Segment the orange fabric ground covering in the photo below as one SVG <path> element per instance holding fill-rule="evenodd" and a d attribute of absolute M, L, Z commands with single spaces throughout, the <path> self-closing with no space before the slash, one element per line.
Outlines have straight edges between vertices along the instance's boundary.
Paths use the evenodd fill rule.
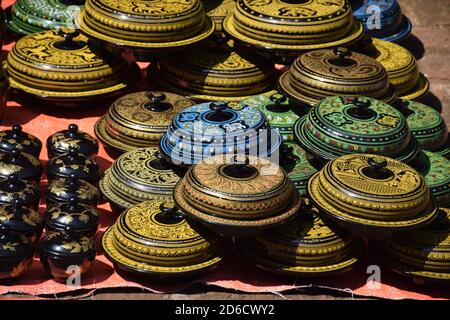
<path fill-rule="evenodd" d="M 315 279 L 284 277 L 274 275 L 260 270 L 234 253 L 230 259 L 219 268 L 207 274 L 194 278 L 179 280 L 162 279 L 158 280 L 137 278 L 127 274 L 117 273 L 112 264 L 105 258 L 100 248 L 93 269 L 83 277 L 81 288 L 70 287 L 53 281 L 45 271 L 36 257 L 32 267 L 23 278 L 9 285 L 0 285 L 0 294 L 13 293 L 22 293 L 46 297 L 50 297 L 54 294 L 86 289 L 78 292 L 89 293 L 101 288 L 124 288 L 129 287 L 140 288 L 154 292 L 174 292 L 179 291 L 195 283 L 199 283 L 246 292 L 281 292 L 292 289 L 310 287 L 333 289 L 359 295 L 398 299 L 406 298 L 421 299 L 435 298 L 440 299 L 450 299 L 450 292 L 447 287 L 439 285 L 414 285 L 411 280 L 398 276 L 383 268 L 381 276 L 382 285 L 377 289 L 365 284 L 369 275 L 366 272 L 366 266 L 377 263 L 369 259 L 354 270 L 345 274 L 324 279 Z M 21 124 L 26 132 L 36 135 L 45 144 L 40 158 L 45 164 L 47 160 L 45 142 L 49 135 L 56 131 L 64 129 L 71 123 L 76 123 L 81 130 L 93 134 L 93 127 L 97 119 L 106 112 L 108 106 L 100 106 L 93 104 L 89 106 L 84 106 L 81 111 L 72 111 L 57 109 L 52 109 L 40 106 L 31 101 L 21 105 L 14 101 L 9 101 L 0 130 L 3 130 L 15 124 Z M 103 231 L 115 221 L 116 217 L 111 211 L 109 204 L 105 203 L 100 206 L 102 217 L 102 230 L 99 234 L 97 240 L 101 238 Z M 103 170 L 109 167 L 113 159 L 101 145 L 98 160 Z M 5 9 L 15 1 L 7 0 L 2 2 Z M 13 43 L 4 45 L 3 54 L 11 48 Z M 42 214 L 45 209 L 42 202 L 40 210 Z M 45 187 L 46 182 L 44 177 L 41 187 Z"/>

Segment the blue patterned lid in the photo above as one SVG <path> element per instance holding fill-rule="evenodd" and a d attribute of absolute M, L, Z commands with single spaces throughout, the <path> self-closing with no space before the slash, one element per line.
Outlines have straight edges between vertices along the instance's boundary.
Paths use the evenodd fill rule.
<path fill-rule="evenodd" d="M 353 0 L 352 4 L 354 16 L 358 18 L 363 23 L 366 35 L 382 39 L 388 41 L 399 41 L 403 39 L 411 33 L 412 26 L 409 20 L 402 13 L 400 6 L 396 0 Z"/>
<path fill-rule="evenodd" d="M 175 116 L 167 132 L 161 140 L 160 147 L 164 156 L 174 163 L 189 165 L 197 163 L 209 156 L 227 153 L 248 153 L 255 154 L 255 149 L 260 157 L 265 157 L 278 148 L 281 141 L 280 135 L 272 130 L 265 115 L 259 110 L 252 106 L 244 106 L 238 103 L 216 102 L 209 102 L 196 105 L 186 109 Z"/>

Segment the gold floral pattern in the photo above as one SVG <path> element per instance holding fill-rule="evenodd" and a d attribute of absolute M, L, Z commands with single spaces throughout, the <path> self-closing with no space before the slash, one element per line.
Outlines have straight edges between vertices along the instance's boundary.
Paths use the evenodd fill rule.
<path fill-rule="evenodd" d="M 67 250 L 71 253 L 85 253 L 94 249 L 94 245 L 93 241 L 86 237 L 82 237 L 77 241 L 62 241 L 62 243 L 61 247 L 62 247 Z"/>

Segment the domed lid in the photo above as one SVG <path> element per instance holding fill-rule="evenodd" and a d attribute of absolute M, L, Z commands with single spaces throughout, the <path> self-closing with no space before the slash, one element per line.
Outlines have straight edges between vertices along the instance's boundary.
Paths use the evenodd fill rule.
<path fill-rule="evenodd" d="M 442 147 L 437 150 L 434 151 L 434 153 L 438 154 L 450 160 L 450 135 L 448 135 L 448 136 Z"/>
<path fill-rule="evenodd" d="M 99 184 L 100 189 L 103 195 L 110 201 L 120 207 L 127 208 L 138 203 L 150 200 L 167 200 L 172 199 L 172 195 L 175 184 L 179 181 L 180 177 L 173 172 L 166 161 L 162 158 L 157 147 L 150 147 L 146 148 L 139 148 L 121 155 L 106 172 Z"/>
<path fill-rule="evenodd" d="M 182 47 L 196 43 L 210 36 L 214 31 L 214 25 L 211 18 L 207 17 L 201 1 L 193 0 L 174 1 L 170 0 L 153 1 L 141 0 L 136 1 L 120 0 L 87 0 L 85 7 L 77 17 L 76 21 L 82 32 L 91 38 L 117 46 L 138 49 L 158 50 Z"/>
<path fill-rule="evenodd" d="M 255 46 L 269 48 L 275 50 L 291 50 L 302 51 L 333 47 L 341 45 L 348 45 L 358 40 L 363 35 L 363 26 L 353 17 L 351 7 L 347 0 L 335 0 L 332 5 L 319 0 L 300 1 L 282 0 L 269 1 L 265 0 L 237 0 L 235 10 L 226 17 L 223 23 L 224 30 L 233 37 L 241 41 Z"/>
<path fill-rule="evenodd" d="M 0 180 L 0 204 L 13 204 L 15 198 L 19 198 L 22 201 L 23 205 L 37 207 L 39 203 L 40 197 L 40 192 L 39 185 L 30 181 L 26 180 L 20 180 L 16 174 L 11 174 L 8 178 Z"/>
<path fill-rule="evenodd" d="M 71 197 L 68 203 L 60 203 L 48 209 L 45 214 L 44 219 L 46 226 L 52 231 L 65 231 L 66 227 L 70 226 L 73 233 L 80 235 L 86 235 L 96 232 L 100 224 L 100 215 L 98 211 L 87 205 L 78 202 L 75 197 Z"/>
<path fill-rule="evenodd" d="M 393 266 L 395 270 L 399 272 L 415 278 L 425 278 L 431 280 L 446 281 L 450 281 L 450 209 L 446 208 L 440 208 L 434 221 L 425 227 L 412 231 L 396 234 L 390 239 L 384 242 L 381 247 L 382 256 Z"/>
<path fill-rule="evenodd" d="M 213 102 L 200 104 L 186 109 L 175 116 L 167 132 L 160 141 L 160 148 L 163 155 L 172 163 L 188 165 L 195 164 L 212 155 L 231 153 L 239 154 L 259 150 L 259 156 L 264 157 L 269 156 L 277 150 L 281 142 L 281 137 L 275 130 L 271 130 L 267 120 L 263 113 L 254 107 L 241 105 L 237 103 Z"/>
<path fill-rule="evenodd" d="M 243 51 L 235 51 L 233 41 L 226 43 L 222 40 L 208 41 L 207 43 L 195 50 L 188 50 L 182 55 L 173 60 L 161 61 L 157 63 L 156 70 L 149 70 L 153 80 L 169 90 L 196 99 L 211 101 L 221 100 L 226 101 L 239 101 L 247 97 L 272 90 L 275 84 L 275 68 L 273 62 L 261 57 L 254 58 L 254 54 Z"/>
<path fill-rule="evenodd" d="M 64 230 L 65 231 L 48 233 L 39 243 L 39 247 L 41 254 L 44 253 L 58 258 L 59 259 L 75 259 L 89 257 L 96 254 L 95 242 L 91 239 L 87 237 L 78 235 L 71 226 L 66 226 Z"/>
<path fill-rule="evenodd" d="M 30 181 L 39 182 L 42 174 L 43 169 L 41 162 L 37 158 L 30 154 L 24 152 L 20 152 L 19 148 L 15 148 L 9 153 L 4 154 L 0 153 L 0 178 L 8 178 L 11 174 L 15 174 L 19 179 L 30 180 Z"/>
<path fill-rule="evenodd" d="M 427 93 L 429 88 L 429 83 L 426 77 L 420 73 L 415 58 L 411 52 L 401 46 L 394 43 L 375 38 L 371 38 L 372 43 L 373 53 L 368 55 L 374 58 L 386 69 L 389 79 L 396 89 L 400 98 L 407 100 L 418 99 Z"/>
<path fill-rule="evenodd" d="M 215 24 L 215 31 L 220 32 L 223 30 L 222 25 L 224 19 L 229 13 L 233 12 L 235 7 L 236 7 L 235 0 L 208 0 L 203 2 L 207 15 L 211 17 Z"/>
<path fill-rule="evenodd" d="M 70 124 L 66 130 L 56 132 L 47 138 L 47 148 L 49 153 L 53 156 L 57 155 L 61 155 L 69 152 L 70 148 L 76 148 L 80 154 L 83 154 L 87 156 L 93 156 L 97 155 L 99 149 L 99 145 L 97 140 L 87 133 L 79 130 L 77 124 Z"/>
<path fill-rule="evenodd" d="M 336 48 L 333 50 L 320 50 L 308 52 L 298 57 L 288 70 L 281 76 L 279 82 L 281 90 L 293 100 L 302 104 L 314 106 L 326 97 L 337 95 L 362 95 L 382 100 L 388 103 L 393 101 L 397 98 L 397 94 L 393 86 L 389 82 L 387 73 L 384 67 L 373 58 L 351 51 L 345 48 Z"/>
<path fill-rule="evenodd" d="M 173 201 L 147 201 L 132 207 L 120 215 L 116 223 L 108 229 L 102 239 L 102 245 L 107 257 L 120 267 L 126 270 L 144 275 L 180 276 L 208 270 L 218 265 L 230 252 L 231 245 L 229 240 L 222 238 L 193 222 L 187 220 L 173 207 Z"/>
<path fill-rule="evenodd" d="M 300 146 L 295 143 L 291 142 L 285 142 L 280 148 L 280 165 L 287 173 L 289 178 L 293 183 L 295 188 L 299 191 L 302 196 L 306 196 L 307 190 L 307 184 L 309 180 L 318 170 L 308 159 L 306 153 Z"/>
<path fill-rule="evenodd" d="M 189 169 L 185 176 L 176 186 L 174 190 L 174 198 L 180 210 L 195 219 L 209 225 L 217 225 L 225 230 L 220 233 L 230 235 L 240 235 L 256 231 L 282 223 L 296 215 L 300 205 L 300 197 L 285 173 L 279 166 L 267 159 L 252 156 L 246 157 L 223 155 L 209 158 Z"/>
<path fill-rule="evenodd" d="M 436 150 L 442 147 L 447 139 L 448 135 L 448 129 L 446 123 L 438 111 L 428 106 L 414 101 L 403 101 L 399 100 L 394 104 L 402 113 L 406 118 L 407 123 L 411 132 L 416 138 L 421 148 L 428 150 Z"/>
<path fill-rule="evenodd" d="M 109 96 L 124 89 L 136 79 L 139 69 L 136 64 L 127 62 L 109 55 L 102 54 L 101 49 L 94 49 L 88 46 L 88 39 L 74 30 L 67 29 L 39 32 L 19 39 L 7 56 L 6 68 L 10 76 L 11 86 L 20 91 L 39 97 L 61 99 L 83 99 Z"/>
<path fill-rule="evenodd" d="M 107 114 L 96 123 L 96 134 L 106 145 L 122 152 L 130 151 L 137 148 L 157 145 L 160 138 L 165 133 L 173 118 L 176 114 L 195 104 L 190 100 L 174 93 L 150 91 L 143 91 L 125 95 L 114 102 L 109 109 Z"/>
<path fill-rule="evenodd" d="M 355 0 L 353 3 L 353 14 L 364 24 L 365 34 L 388 41 L 400 41 L 407 37 L 411 32 L 412 26 L 410 21 L 402 14 L 400 6 L 396 0 Z M 380 19 L 374 19 L 372 18 L 374 14 L 379 15 Z"/>
<path fill-rule="evenodd" d="M 55 157 L 48 161 L 46 169 L 47 177 L 51 180 L 59 178 L 67 178 L 74 173 L 78 175 L 78 178 L 94 184 L 96 184 L 100 176 L 100 168 L 98 164 L 92 159 L 82 154 L 79 154 L 77 149 L 71 148 L 68 153 Z"/>
<path fill-rule="evenodd" d="M 356 96 L 334 96 L 322 100 L 316 107 L 311 109 L 308 115 L 300 119 L 294 126 L 294 134 L 300 145 L 309 153 L 320 159 L 331 160 L 343 155 L 353 153 L 371 153 L 384 155 L 407 162 L 413 159 L 418 151 L 417 141 L 410 133 L 406 120 L 400 112 L 386 103 L 371 98 Z"/>
<path fill-rule="evenodd" d="M 433 152 L 422 150 L 411 165 L 423 175 L 431 192 L 438 202 L 439 207 L 443 207 L 450 206 L 450 160 Z"/>
<path fill-rule="evenodd" d="M 13 231 L 6 225 L 0 221 L 0 260 L 17 259 L 22 259 L 28 256 L 33 253 L 35 249 L 33 243 L 29 239 L 22 235 Z"/>
<path fill-rule="evenodd" d="M 14 204 L 6 204 L 0 205 L 0 221 L 2 225 L 7 226 L 10 230 L 21 234 L 27 237 L 34 238 L 37 234 L 41 235 L 40 234 L 43 228 L 43 220 L 38 212 L 28 207 L 23 206 L 23 202 L 19 197 L 15 197 L 13 203 Z"/>
<path fill-rule="evenodd" d="M 55 204 L 61 203 L 65 203 L 69 202 L 72 197 L 75 198 L 78 203 L 84 203 L 96 207 L 99 199 L 99 193 L 98 189 L 88 182 L 79 179 L 77 173 L 71 173 L 68 178 L 62 179 L 57 179 L 48 183 L 46 190 L 46 200 L 50 203 Z"/>
<path fill-rule="evenodd" d="M 265 231 L 261 234 L 251 238 L 239 240 L 238 247 L 243 254 L 253 260 L 261 267 L 271 272 L 294 275 L 323 275 L 342 272 L 346 271 L 359 261 L 361 254 L 361 243 L 346 232 L 322 220 L 316 213 L 316 208 L 305 208 L 295 219 L 281 226 Z"/>
<path fill-rule="evenodd" d="M 84 4 L 85 0 L 17 0 L 11 8 L 11 19 L 8 23 L 9 28 L 14 32 L 18 34 L 27 34 L 39 32 L 45 30 L 55 30 L 73 25 L 74 15 L 81 9 Z"/>
<path fill-rule="evenodd" d="M 279 93 L 275 93 L 271 95 L 260 95 L 248 98 L 240 102 L 242 105 L 247 106 L 246 105 L 258 108 L 266 117 L 271 127 L 279 131 L 284 140 L 290 141 L 294 140 L 293 133 L 293 126 L 299 117 L 293 110 L 288 99 L 283 95 Z"/>
<path fill-rule="evenodd" d="M 417 228 L 434 220 L 437 210 L 436 202 L 432 197 L 424 177 L 411 167 L 399 161 L 382 156 L 366 154 L 356 154 L 354 155 L 346 155 L 327 163 L 322 170 L 310 179 L 308 185 L 308 192 L 311 198 L 320 211 L 337 221 L 356 234 L 363 235 L 369 238 L 382 238 L 388 236 L 393 232 Z"/>
<path fill-rule="evenodd" d="M 9 153 L 15 148 L 19 149 L 20 151 L 28 153 L 35 156 L 35 157 L 39 157 L 42 148 L 42 144 L 40 140 L 36 137 L 32 135 L 22 131 L 22 127 L 19 125 L 14 125 L 11 130 L 5 130 L 0 132 L 0 149 L 1 151 Z"/>

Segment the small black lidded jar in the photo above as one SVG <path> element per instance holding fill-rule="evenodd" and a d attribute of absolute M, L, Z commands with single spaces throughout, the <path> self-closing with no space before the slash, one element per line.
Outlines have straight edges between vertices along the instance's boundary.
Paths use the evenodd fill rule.
<path fill-rule="evenodd" d="M 56 281 L 63 282 L 69 277 L 75 273 L 83 274 L 91 268 L 96 256 L 96 249 L 95 242 L 90 238 L 77 235 L 70 226 L 66 226 L 64 232 L 53 232 L 48 234 L 39 244 L 40 260 L 44 267 L 53 277 Z"/>
<path fill-rule="evenodd" d="M 14 148 L 10 153 L 0 153 L 0 178 L 6 178 L 13 174 L 17 175 L 18 179 L 23 180 L 29 180 L 39 185 L 41 178 L 43 170 L 42 164 L 39 159 L 32 155 L 24 152 L 21 152 L 18 148 Z"/>
<path fill-rule="evenodd" d="M 79 153 L 94 158 L 98 154 L 99 148 L 99 144 L 97 140 L 86 132 L 80 131 L 76 124 L 69 124 L 68 129 L 57 132 L 48 137 L 47 142 L 48 158 L 50 159 L 56 156 L 62 155 L 69 152 L 70 149 L 73 148 L 77 149 Z"/>
<path fill-rule="evenodd" d="M 79 179 L 92 183 L 93 185 L 97 185 L 98 181 L 100 178 L 100 168 L 96 161 L 78 152 L 78 150 L 74 148 L 70 148 L 69 152 L 53 158 L 48 161 L 46 171 L 48 180 L 51 181 L 61 178 L 69 178 L 72 173 L 77 174 Z"/>
<path fill-rule="evenodd" d="M 0 205 L 9 204 L 13 204 L 15 199 L 17 198 L 21 200 L 23 206 L 27 206 L 37 210 L 39 205 L 40 199 L 40 190 L 38 185 L 30 181 L 26 180 L 20 180 L 16 174 L 11 174 L 5 179 L 0 179 Z"/>
<path fill-rule="evenodd" d="M 35 247 L 29 239 L 22 235 L 13 231 L 7 226 L 0 221 L 0 280 L 8 280 L 20 277 L 30 268 L 33 258 L 35 250 Z"/>
<path fill-rule="evenodd" d="M 16 124 L 9 130 L 5 130 L 0 132 L 0 151 L 6 153 L 11 153 L 13 149 L 17 148 L 21 151 L 33 155 L 38 159 L 42 148 L 42 142 L 36 137 L 30 134 L 23 131 L 20 125 Z"/>
<path fill-rule="evenodd" d="M 46 189 L 46 204 L 48 209 L 59 204 L 69 202 L 70 198 L 74 197 L 78 203 L 86 204 L 95 208 L 97 207 L 99 199 L 99 190 L 89 182 L 79 179 L 77 173 L 71 173 L 69 177 L 65 179 L 57 179 L 50 182 Z"/>
<path fill-rule="evenodd" d="M 85 204 L 79 203 L 75 197 L 71 197 L 68 202 L 59 204 L 48 209 L 45 214 L 44 219 L 46 227 L 47 233 L 58 232 L 64 232 L 68 225 L 71 229 L 72 234 L 80 236 L 83 236 L 94 239 L 100 224 L 100 213 L 95 209 Z"/>
<path fill-rule="evenodd" d="M 37 211 L 31 208 L 24 206 L 21 199 L 15 198 L 13 204 L 0 205 L 0 221 L 3 225 L 7 226 L 10 230 L 18 233 L 28 238 L 31 242 L 36 243 L 39 239 L 41 235 L 44 225 L 43 219 Z"/>

